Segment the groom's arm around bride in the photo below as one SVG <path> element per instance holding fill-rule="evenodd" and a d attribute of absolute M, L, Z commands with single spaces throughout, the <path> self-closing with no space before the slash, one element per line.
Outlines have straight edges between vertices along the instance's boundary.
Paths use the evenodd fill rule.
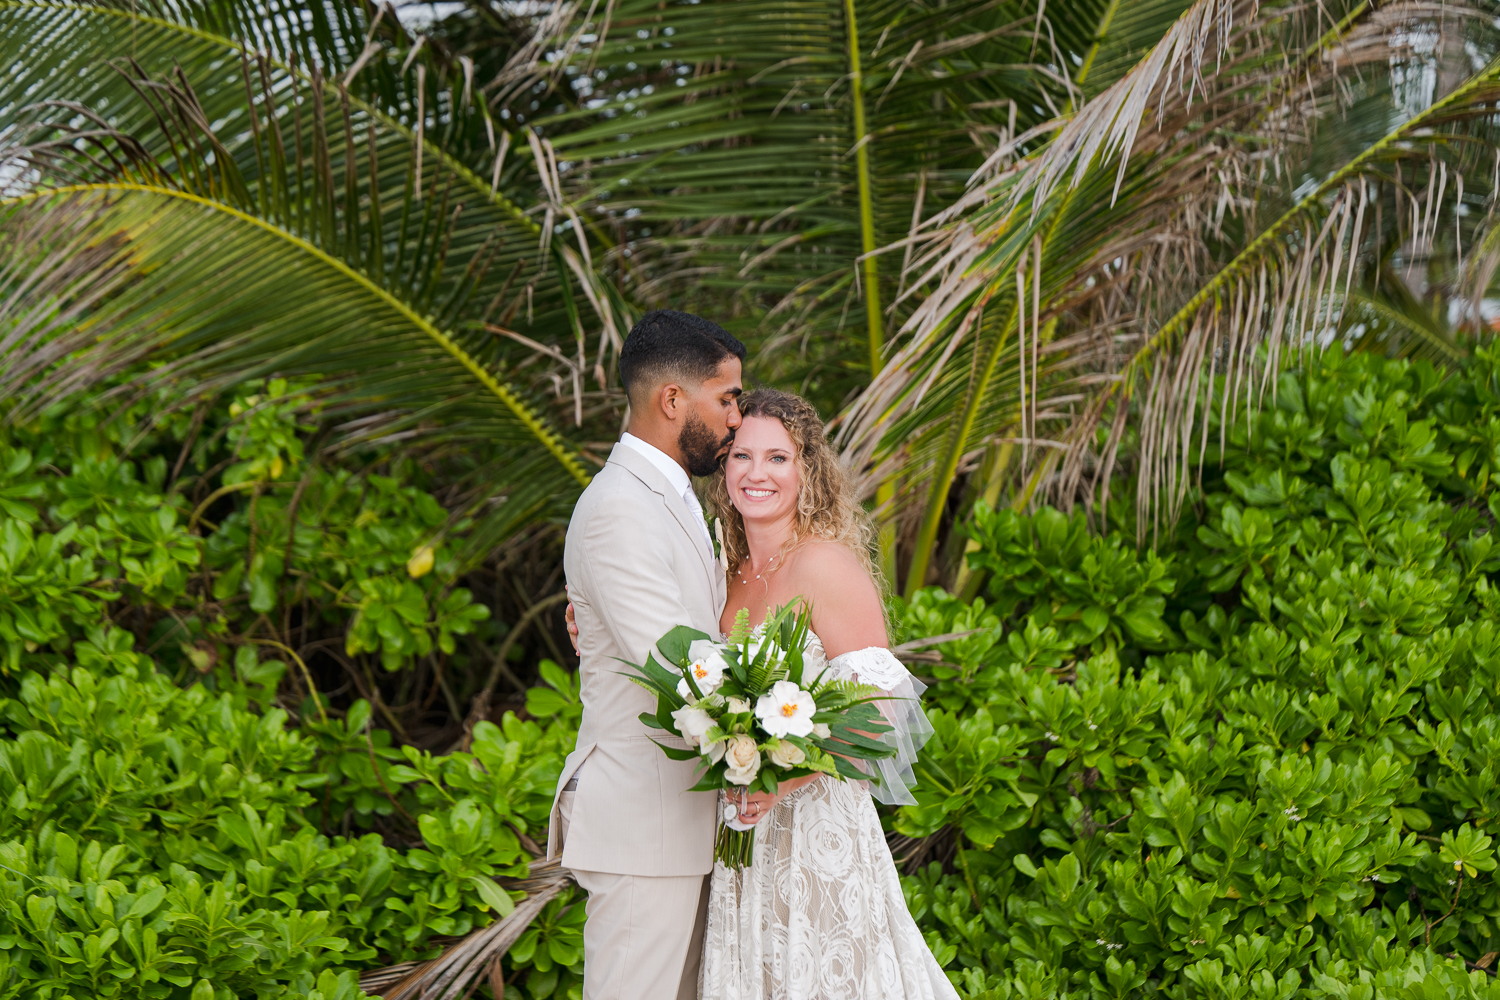
<path fill-rule="evenodd" d="M 697 950 L 702 938 L 699 916 L 713 859 L 716 795 L 692 791 L 694 763 L 668 760 L 638 716 L 656 710 L 653 697 L 622 674 L 624 661 L 642 663 L 658 638 L 678 624 L 717 633 L 726 584 L 688 475 L 711 474 L 740 421 L 737 405 L 745 347 L 714 323 L 681 312 L 651 312 L 632 330 L 621 353 L 620 371 L 632 407 L 629 430 L 578 502 L 568 528 L 565 553 L 566 586 L 578 621 L 583 714 L 575 750 L 565 762 L 552 815 L 547 852 L 568 867 L 589 895 L 585 933 L 584 1000 L 671 1000 L 696 996 Z"/>

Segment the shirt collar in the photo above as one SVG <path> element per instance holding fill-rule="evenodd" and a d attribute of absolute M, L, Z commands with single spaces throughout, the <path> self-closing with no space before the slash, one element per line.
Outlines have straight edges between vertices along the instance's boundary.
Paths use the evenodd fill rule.
<path fill-rule="evenodd" d="M 626 431 L 622 437 L 620 443 L 641 455 L 666 477 L 668 481 L 681 497 L 692 488 L 689 475 L 676 461 L 656 447 Z"/>

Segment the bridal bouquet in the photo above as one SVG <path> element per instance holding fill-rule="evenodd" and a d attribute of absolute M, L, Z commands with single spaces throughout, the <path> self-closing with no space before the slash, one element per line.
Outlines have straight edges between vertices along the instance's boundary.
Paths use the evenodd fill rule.
<path fill-rule="evenodd" d="M 808 615 L 788 606 L 775 611 L 761 628 L 749 629 L 747 611 L 741 609 L 726 643 L 715 642 L 703 632 L 678 625 L 655 644 L 670 665 L 662 665 L 651 655 L 644 666 L 629 664 L 637 673 L 630 678 L 657 695 L 658 711 L 639 716 L 647 726 L 679 734 L 693 750 L 658 744 L 672 760 L 698 760 L 704 772 L 692 791 L 775 792 L 780 781 L 820 773 L 841 779 L 879 781 L 856 762 L 894 756 L 895 750 L 877 738 L 891 729 L 872 702 L 885 695 L 876 687 L 830 677 L 826 668 L 811 677 L 804 668 L 804 646 L 808 631 Z M 754 829 L 737 824 L 737 810 L 730 804 L 724 810 L 716 842 L 716 858 L 730 868 L 741 869 L 751 863 Z"/>

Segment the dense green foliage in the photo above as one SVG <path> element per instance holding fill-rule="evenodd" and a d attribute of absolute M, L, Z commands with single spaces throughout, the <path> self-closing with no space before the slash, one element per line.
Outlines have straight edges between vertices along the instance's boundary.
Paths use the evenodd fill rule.
<path fill-rule="evenodd" d="M 308 694 L 307 660 L 320 667 L 302 619 L 332 631 L 355 672 L 373 662 L 410 675 L 417 658 L 449 655 L 489 615 L 456 580 L 450 537 L 463 531 L 431 495 L 397 478 L 308 466 L 294 412 L 305 401 L 273 382 L 268 393 L 239 398 L 218 415 L 221 433 L 200 436 L 192 467 L 220 471 L 205 502 L 189 505 L 187 477 L 166 488 L 167 453 L 193 444 L 186 415 L 127 457 L 115 430 L 86 416 L 59 415 L 11 432 L 0 483 L 0 732 L 0 997 L 281 997 L 291 993 L 353 1000 L 358 970 L 429 955 L 514 904 L 495 879 L 527 874 L 529 836 L 543 836 L 561 756 L 572 748 L 576 694 L 554 667 L 544 668 L 562 690 L 540 689 L 535 712 L 565 721 L 480 720 L 467 751 L 435 755 L 372 725 L 372 704 L 364 698 Z M 523 996 L 548 996 L 577 982 L 582 912 L 567 894 L 553 902 L 511 957 Z M 284 613 L 295 620 L 285 633 L 267 624 Z M 300 655 L 275 637 L 295 635 L 304 643 Z M 274 489 L 282 477 L 298 477 L 301 489 Z"/>
<path fill-rule="evenodd" d="M 1500 423 L 1500 358 L 1481 351 L 1467 376 L 1444 379 L 1427 365 L 1331 353 L 1281 377 L 1274 404 L 1226 429 L 1227 446 L 1206 456 L 1201 497 L 1176 536 L 1152 552 L 1088 534 L 1082 513 L 975 511 L 973 567 L 987 573 L 986 594 L 969 605 L 931 588 L 904 609 L 912 636 L 982 629 L 942 646 L 932 713 L 937 732 L 924 757 L 919 803 L 896 816 L 895 829 L 920 839 L 954 825 L 963 832 L 947 872 L 934 863 L 909 883 L 909 901 L 971 991 L 987 996 L 1121 997 L 1154 990 L 1181 997 L 1324 997 L 1490 995 L 1484 975 L 1468 969 L 1491 966 L 1500 947 L 1500 891 L 1493 882 L 1500 716 L 1500 605 L 1492 576 L 1500 567 L 1493 531 L 1500 498 L 1490 490 Z"/>
<path fill-rule="evenodd" d="M 967 992 L 983 995 L 1276 995 L 1468 990 L 1459 958 L 1489 969 L 1500 944 L 1488 865 L 1496 741 L 1491 483 L 1500 457 L 1493 355 L 1459 377 L 1366 359 L 1324 358 L 1281 379 L 1272 408 L 1226 427 L 1224 453 L 1186 454 L 1263 358 L 1313 336 L 1465 363 L 1480 300 L 1493 297 L 1500 34 L 1492 5 L 1055 0 L 785 0 L 444 5 L 423 28 L 374 3 L 241 0 L 0 2 L 0 287 L 0 881 L 0 993 L 46 996 L 354 995 L 351 972 L 430 954 L 510 905 L 503 880 L 527 871 L 556 769 L 578 718 L 577 682 L 562 668 L 560 524 L 627 412 L 614 365 L 624 333 L 646 308 L 684 305 L 722 320 L 751 343 L 752 375 L 814 398 L 885 515 L 881 566 L 903 588 L 902 639 L 960 631 L 930 666 L 936 728 L 919 805 L 887 815 L 923 926 Z M 1171 471 L 1203 460 L 1190 511 L 1167 537 L 1138 549 L 1133 517 L 1109 510 L 1102 540 L 1083 516 L 976 507 L 977 497 L 1080 497 L 1085 469 L 1127 468 L 1157 513 L 1176 499 Z M 558 899 L 509 954 L 506 991 L 524 999 L 576 994 L 582 912 L 575 894 Z M 951 525 L 972 532 L 980 602 L 921 588 L 953 574 Z"/>
<path fill-rule="evenodd" d="M 1485 997 L 1500 938 L 1493 830 L 1500 813 L 1500 554 L 1492 541 L 1500 497 L 1491 487 L 1500 454 L 1500 356 L 1481 352 L 1467 371 L 1445 376 L 1422 364 L 1330 353 L 1281 378 L 1273 405 L 1224 429 L 1225 446 L 1205 454 L 1202 488 L 1177 529 L 1154 548 L 1131 545 L 1122 505 L 1102 538 L 1077 514 L 976 509 L 969 523 L 983 595 L 968 603 L 932 587 L 895 607 L 902 639 L 961 632 L 923 666 L 936 735 L 922 756 L 917 805 L 887 813 L 912 910 L 967 997 Z M 518 714 L 476 724 L 469 750 L 434 754 L 387 728 L 354 684 L 307 692 L 327 668 L 272 639 L 271 616 L 314 617 L 342 635 L 341 655 L 404 675 L 494 626 L 463 587 L 446 538 L 463 531 L 398 463 L 387 476 L 313 469 L 280 385 L 224 417 L 219 443 L 235 460 L 204 454 L 193 467 L 216 470 L 196 505 L 168 488 L 161 454 L 186 438 L 169 426 L 129 458 L 108 429 L 65 417 L 11 434 L 0 498 L 6 655 L 0 716 L 0 995 L 62 997 L 357 996 L 356 972 L 429 954 L 512 905 L 499 880 L 525 874 L 578 713 L 575 679 L 550 663 Z M 507 958 L 508 997 L 577 995 L 583 913 L 575 893 L 554 901 Z M 290 547 L 291 494 L 271 484 L 295 478 L 302 486 Z"/>

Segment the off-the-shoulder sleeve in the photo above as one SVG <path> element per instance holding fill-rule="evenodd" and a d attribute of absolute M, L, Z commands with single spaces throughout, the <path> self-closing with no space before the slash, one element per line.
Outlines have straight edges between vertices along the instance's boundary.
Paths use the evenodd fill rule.
<path fill-rule="evenodd" d="M 881 802 L 893 805 L 916 804 L 911 790 L 916 782 L 913 769 L 918 753 L 934 731 L 920 704 L 920 696 L 926 689 L 887 648 L 870 647 L 841 654 L 828 661 L 834 675 L 882 688 L 890 697 L 875 703 L 894 730 L 881 735 L 881 740 L 897 750 L 895 757 L 873 762 L 881 781 L 872 790 L 872 795 Z"/>

